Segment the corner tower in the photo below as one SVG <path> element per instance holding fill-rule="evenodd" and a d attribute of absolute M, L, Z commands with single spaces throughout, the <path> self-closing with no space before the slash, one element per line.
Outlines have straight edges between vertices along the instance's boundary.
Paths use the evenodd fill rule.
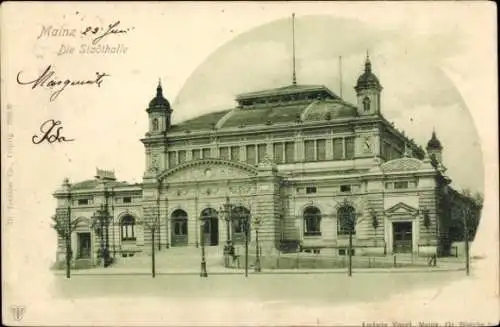
<path fill-rule="evenodd" d="M 355 88 L 357 99 L 358 115 L 371 115 L 380 113 L 380 98 L 381 92 L 383 88 L 380 83 L 376 75 L 372 72 L 372 68 L 370 60 L 369 55 L 367 54 L 364 71 L 362 75 L 358 79 Z"/>
<path fill-rule="evenodd" d="M 149 133 L 153 135 L 159 133 L 163 133 L 167 131 L 171 124 L 171 116 L 173 111 L 168 100 L 163 96 L 163 92 L 162 88 L 161 81 L 159 81 L 156 92 L 156 96 L 151 100 L 147 109 L 146 110 L 148 114 L 149 118 Z"/>
<path fill-rule="evenodd" d="M 437 137 L 435 131 L 433 131 L 431 139 L 428 141 L 426 149 L 429 156 L 430 157 L 433 164 L 438 164 L 442 165 L 442 153 L 443 147 L 441 143 Z"/>
<path fill-rule="evenodd" d="M 146 163 L 145 175 L 149 175 L 157 173 L 167 167 L 166 163 L 167 157 L 167 150 L 166 133 L 171 125 L 171 117 L 173 111 L 168 100 L 163 96 L 163 92 L 161 82 L 159 81 L 156 91 L 156 96 L 150 101 L 146 111 L 148 114 L 148 130 L 145 135 L 146 137 L 140 140 L 145 145 Z"/>

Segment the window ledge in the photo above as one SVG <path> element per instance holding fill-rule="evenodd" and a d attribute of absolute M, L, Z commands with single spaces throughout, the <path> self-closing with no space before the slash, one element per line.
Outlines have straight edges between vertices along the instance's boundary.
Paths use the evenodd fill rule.
<path fill-rule="evenodd" d="M 321 233 L 304 233 L 304 237 L 307 238 L 314 238 L 321 237 Z"/>

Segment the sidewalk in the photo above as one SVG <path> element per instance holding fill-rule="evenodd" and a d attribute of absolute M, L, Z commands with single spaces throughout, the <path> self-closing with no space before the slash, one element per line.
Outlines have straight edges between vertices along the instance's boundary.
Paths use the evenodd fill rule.
<path fill-rule="evenodd" d="M 428 273 L 435 272 L 458 271 L 464 270 L 464 267 L 456 265 L 450 266 L 424 267 L 381 268 L 357 268 L 352 270 L 353 274 L 364 273 L 406 273 L 415 272 Z M 71 270 L 71 275 L 86 275 L 90 276 L 117 275 L 151 275 L 151 269 L 137 268 L 109 267 L 108 268 L 99 267 L 90 269 Z M 264 269 L 260 272 L 255 272 L 254 269 L 249 267 L 248 274 L 257 275 L 263 275 L 272 274 L 276 275 L 297 274 L 347 274 L 347 268 L 329 269 Z M 201 270 L 197 269 L 170 269 L 160 268 L 156 270 L 156 276 L 175 275 L 194 275 L 199 276 Z M 244 275 L 244 269 L 235 269 L 220 267 L 207 268 L 208 275 Z M 54 275 L 65 275 L 65 270 L 54 271 Z"/>

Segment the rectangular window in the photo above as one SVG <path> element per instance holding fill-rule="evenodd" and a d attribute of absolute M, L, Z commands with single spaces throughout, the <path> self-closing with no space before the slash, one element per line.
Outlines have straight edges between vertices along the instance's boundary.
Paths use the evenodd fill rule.
<path fill-rule="evenodd" d="M 394 183 L 390 182 L 386 182 L 385 184 L 385 188 L 388 189 L 393 189 L 394 187 Z"/>
<path fill-rule="evenodd" d="M 229 148 L 227 147 L 220 147 L 219 150 L 220 154 L 220 158 L 225 160 L 229 160 L 230 159 L 229 152 Z"/>
<path fill-rule="evenodd" d="M 78 199 L 78 205 L 88 205 L 89 203 L 89 199 Z"/>
<path fill-rule="evenodd" d="M 286 142 L 285 145 L 285 162 L 287 163 L 291 163 L 295 162 L 295 146 L 294 142 Z"/>
<path fill-rule="evenodd" d="M 231 160 L 235 161 L 239 161 L 240 159 L 240 147 L 238 146 L 232 146 L 231 149 Z"/>
<path fill-rule="evenodd" d="M 351 185 L 341 185 L 340 187 L 340 191 L 343 192 L 351 192 Z"/>
<path fill-rule="evenodd" d="M 186 151 L 184 150 L 180 150 L 178 153 L 178 158 L 179 164 L 186 162 Z"/>
<path fill-rule="evenodd" d="M 192 159 L 195 160 L 201 159 L 201 150 L 199 149 L 195 149 L 193 150 L 192 151 Z"/>
<path fill-rule="evenodd" d="M 173 152 L 168 152 L 168 156 L 169 168 L 171 168 L 177 165 L 177 159 L 176 152 L 171 151 Z"/>
<path fill-rule="evenodd" d="M 262 162 L 266 156 L 267 154 L 267 145 L 265 144 L 259 144 L 258 147 L 258 162 Z"/>
<path fill-rule="evenodd" d="M 211 149 L 209 148 L 205 148 L 202 150 L 203 152 L 202 151 L 203 155 L 203 159 L 210 158 L 211 156 Z"/>
<path fill-rule="evenodd" d="M 355 138 L 353 137 L 346 137 L 345 140 L 346 153 L 345 155 L 346 159 L 353 159 L 354 157 L 355 151 L 354 146 L 355 142 Z"/>
<path fill-rule="evenodd" d="M 247 145 L 246 148 L 246 162 L 253 165 L 256 164 L 256 150 L 255 145 Z"/>
<path fill-rule="evenodd" d="M 396 181 L 394 184 L 394 188 L 397 189 L 404 189 L 408 188 L 408 181 Z"/>
<path fill-rule="evenodd" d="M 335 138 L 337 139 L 333 139 L 333 158 L 336 160 L 342 159 L 343 157 L 343 139 L 339 138 Z"/>
<path fill-rule="evenodd" d="M 317 140 L 316 142 L 316 146 L 317 160 L 319 161 L 326 160 L 326 140 L 322 139 L 323 140 Z"/>
<path fill-rule="evenodd" d="M 305 161 L 313 161 L 315 160 L 315 156 L 314 141 L 312 140 L 306 140 L 304 143 L 304 151 Z"/>
<path fill-rule="evenodd" d="M 309 194 L 316 193 L 317 190 L 315 186 L 309 186 L 311 187 L 306 187 L 306 194 Z"/>
<path fill-rule="evenodd" d="M 339 255 L 343 256 L 348 255 L 349 252 L 348 249 L 344 248 L 339 248 L 338 251 Z M 351 249 L 352 254 L 354 257 L 355 253 L 355 249 Z"/>
<path fill-rule="evenodd" d="M 278 164 L 283 163 L 284 161 L 284 154 L 283 156 L 284 148 L 284 144 L 282 143 L 277 143 L 273 145 L 274 149 L 274 161 Z"/>
<path fill-rule="evenodd" d="M 123 203 L 130 203 L 132 202 L 132 198 L 130 197 L 123 197 Z"/>

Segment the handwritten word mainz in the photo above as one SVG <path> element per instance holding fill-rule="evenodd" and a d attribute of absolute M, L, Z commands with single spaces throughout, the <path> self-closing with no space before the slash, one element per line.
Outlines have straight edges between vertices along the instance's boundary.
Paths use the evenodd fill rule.
<path fill-rule="evenodd" d="M 32 136 L 32 142 L 35 144 L 39 144 L 45 141 L 48 143 L 53 143 L 58 142 L 58 143 L 75 141 L 72 139 L 68 139 L 61 135 L 63 127 L 59 125 L 63 123 L 59 120 L 49 119 L 42 123 L 40 127 L 40 134 L 38 135 L 36 134 Z"/>
<path fill-rule="evenodd" d="M 95 45 L 101 41 L 105 37 L 109 35 L 125 34 L 134 29 L 134 27 L 124 28 L 118 28 L 121 23 L 119 20 L 111 24 L 106 27 L 92 26 L 88 26 L 84 29 L 78 33 L 77 29 L 73 28 L 68 28 L 65 24 L 58 27 L 54 27 L 54 25 L 42 25 L 41 31 L 37 39 L 45 38 L 50 37 L 76 37 L 79 35 L 82 37 L 87 35 L 92 36 L 92 44 Z"/>

